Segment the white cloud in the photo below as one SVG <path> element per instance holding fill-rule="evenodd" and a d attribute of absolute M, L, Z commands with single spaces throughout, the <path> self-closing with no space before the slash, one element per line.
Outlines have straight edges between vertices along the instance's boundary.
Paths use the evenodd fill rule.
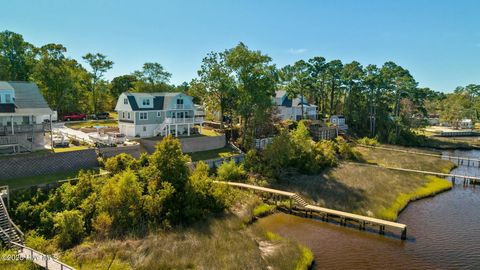
<path fill-rule="evenodd" d="M 289 48 L 289 53 L 294 54 L 301 54 L 307 52 L 307 49 L 306 48 L 302 48 L 296 49 L 291 48 L 290 50 Z"/>

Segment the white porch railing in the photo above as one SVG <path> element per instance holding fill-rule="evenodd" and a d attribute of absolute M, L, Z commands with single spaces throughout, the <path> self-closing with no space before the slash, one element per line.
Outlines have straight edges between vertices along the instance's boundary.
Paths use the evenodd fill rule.
<path fill-rule="evenodd" d="M 199 123 L 203 123 L 203 117 L 190 117 L 186 118 L 165 118 L 164 123 L 169 124 L 186 124 Z"/>

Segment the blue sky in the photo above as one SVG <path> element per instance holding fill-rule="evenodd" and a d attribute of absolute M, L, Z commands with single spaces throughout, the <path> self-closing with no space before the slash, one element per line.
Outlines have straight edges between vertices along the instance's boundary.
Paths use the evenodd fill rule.
<path fill-rule="evenodd" d="M 113 69 L 107 74 L 107 78 L 129 73 L 141 67 L 144 62 L 160 62 L 172 75 L 172 82 L 177 84 L 194 78 L 203 58 L 210 51 L 220 51 L 234 46 L 240 41 L 271 56 L 275 64 L 280 67 L 300 59 L 323 56 L 328 60 L 339 59 L 345 62 L 356 60 L 365 65 L 370 63 L 380 65 L 389 59 L 409 69 L 420 85 L 443 91 L 450 91 L 457 86 L 480 82 L 480 1 L 470 0 L 457 1 L 453 0 L 345 1 L 287 1 L 259 0 L 215 1 L 211 0 L 193 1 L 89 1 L 1 0 L 0 30 L 6 29 L 23 34 L 26 40 L 38 46 L 48 43 L 61 43 L 67 47 L 69 56 L 81 61 L 81 56 L 89 52 L 102 52 L 115 62 Z"/>

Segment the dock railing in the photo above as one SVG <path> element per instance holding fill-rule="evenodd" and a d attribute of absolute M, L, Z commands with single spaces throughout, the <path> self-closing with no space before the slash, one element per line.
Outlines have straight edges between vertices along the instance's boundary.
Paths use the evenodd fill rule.
<path fill-rule="evenodd" d="M 75 268 L 55 259 L 53 256 L 47 255 L 43 253 L 31 248 L 15 242 L 10 243 L 14 245 L 19 248 L 18 253 L 20 257 L 30 260 L 36 264 L 48 270 L 75 270 Z"/>

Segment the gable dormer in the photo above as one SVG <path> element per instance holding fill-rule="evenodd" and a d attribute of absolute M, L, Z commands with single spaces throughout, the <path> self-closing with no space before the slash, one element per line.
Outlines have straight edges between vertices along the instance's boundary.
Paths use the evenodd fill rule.
<path fill-rule="evenodd" d="M 10 86 L 6 84 L 0 84 L 0 112 L 15 112 L 15 93 L 14 89 Z"/>
<path fill-rule="evenodd" d="M 151 95 L 140 95 L 136 97 L 136 101 L 137 103 L 139 108 L 144 109 L 153 109 L 154 105 L 154 97 Z"/>

